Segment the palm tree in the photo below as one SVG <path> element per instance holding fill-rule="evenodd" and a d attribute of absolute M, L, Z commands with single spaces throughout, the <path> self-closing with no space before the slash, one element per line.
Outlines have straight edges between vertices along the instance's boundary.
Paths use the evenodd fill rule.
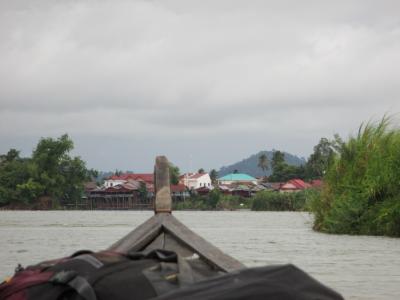
<path fill-rule="evenodd" d="M 259 156 L 258 161 L 258 167 L 262 169 L 265 173 L 265 178 L 266 176 L 266 170 L 268 170 L 269 166 L 269 164 L 267 156 L 265 153 L 263 153 Z"/>

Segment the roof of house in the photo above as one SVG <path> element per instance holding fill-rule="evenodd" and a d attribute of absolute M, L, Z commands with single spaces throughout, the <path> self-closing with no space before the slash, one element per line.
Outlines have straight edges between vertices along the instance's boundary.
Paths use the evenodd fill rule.
<path fill-rule="evenodd" d="M 239 185 L 235 187 L 234 186 L 233 191 L 249 191 L 251 190 L 248 186 L 244 185 Z"/>
<path fill-rule="evenodd" d="M 307 183 L 300 179 L 291 179 L 293 180 L 289 180 L 289 181 L 282 185 L 280 189 L 285 190 L 300 190 L 305 189 L 310 187 L 311 185 Z"/>
<path fill-rule="evenodd" d="M 300 189 L 304 189 L 310 187 L 310 184 L 307 183 L 300 179 L 291 179 L 293 180 L 289 180 L 289 184 L 290 183 L 294 185 L 298 188 Z"/>
<path fill-rule="evenodd" d="M 218 189 L 222 191 L 230 191 L 231 189 L 229 186 L 225 185 L 218 185 Z"/>
<path fill-rule="evenodd" d="M 186 191 L 187 188 L 186 187 L 184 184 L 178 184 L 176 185 L 170 185 L 170 188 L 171 192 L 182 192 Z"/>
<path fill-rule="evenodd" d="M 96 189 L 98 187 L 96 182 L 88 182 L 84 183 L 84 190 L 86 191 L 90 191 Z"/>
<path fill-rule="evenodd" d="M 186 173 L 182 175 L 181 174 L 180 179 L 186 179 L 184 178 L 191 179 L 196 179 L 206 175 L 208 175 L 208 173 Z"/>
<path fill-rule="evenodd" d="M 293 184 L 289 182 L 288 182 L 284 184 L 279 188 L 282 190 L 296 190 L 301 189 L 297 187 Z"/>
<path fill-rule="evenodd" d="M 254 181 L 257 179 L 247 174 L 241 173 L 232 173 L 227 175 L 226 175 L 218 179 L 220 181 Z"/>
<path fill-rule="evenodd" d="M 128 173 L 129 174 L 114 175 L 110 177 L 109 176 L 109 180 L 141 180 L 146 182 L 151 183 L 154 181 L 154 177 L 153 173 L 140 173 L 136 174 Z"/>
<path fill-rule="evenodd" d="M 202 187 L 197 188 L 196 191 L 199 192 L 199 191 L 201 192 L 205 191 L 204 192 L 213 190 L 214 188 L 213 186 L 207 187 L 202 186 Z"/>
<path fill-rule="evenodd" d="M 196 179 L 206 175 L 208 175 L 208 173 L 197 173 L 193 174 L 191 177 L 190 175 L 190 179 Z"/>

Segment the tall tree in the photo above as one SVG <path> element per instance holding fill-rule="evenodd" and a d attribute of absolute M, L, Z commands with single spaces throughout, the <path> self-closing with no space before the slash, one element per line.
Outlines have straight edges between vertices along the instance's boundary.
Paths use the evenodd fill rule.
<path fill-rule="evenodd" d="M 202 174 L 205 173 L 204 169 L 202 168 L 201 167 L 198 171 L 198 173 Z"/>
<path fill-rule="evenodd" d="M 258 167 L 262 169 L 265 173 L 265 178 L 266 176 L 266 172 L 269 167 L 268 159 L 266 154 L 264 153 L 263 153 L 259 156 L 258 161 Z"/>
<path fill-rule="evenodd" d="M 169 171 L 170 179 L 171 184 L 176 185 L 179 183 L 179 179 L 180 173 L 179 167 L 176 166 L 171 163 L 170 163 L 169 167 Z"/>
<path fill-rule="evenodd" d="M 307 178 L 311 179 L 322 178 L 328 168 L 329 163 L 333 159 L 335 143 L 339 143 L 339 137 L 335 135 L 336 141 L 330 141 L 326 138 L 321 138 L 318 144 L 314 148 L 314 152 L 310 156 L 306 164 L 306 170 Z"/>
<path fill-rule="evenodd" d="M 96 175 L 94 170 L 89 172 L 86 168 L 84 162 L 78 157 L 70 157 L 69 153 L 73 148 L 73 142 L 66 134 L 57 139 L 49 138 L 42 138 L 37 145 L 33 153 L 32 158 L 20 158 L 18 150 L 12 149 L 5 155 L 0 155 L 0 204 L 19 203 L 34 204 L 36 200 L 42 196 L 46 196 L 57 202 L 80 199 L 83 192 L 83 183 L 90 179 L 90 175 Z"/>
<path fill-rule="evenodd" d="M 269 178 L 270 181 L 275 182 L 282 182 L 287 181 L 291 179 L 297 178 L 304 179 L 305 174 L 304 166 L 298 166 L 288 165 L 285 160 L 285 156 L 284 152 L 278 151 L 274 151 L 273 156 L 271 163 L 273 169 L 273 173 Z"/>
<path fill-rule="evenodd" d="M 213 168 L 210 172 L 210 178 L 213 184 L 215 184 L 217 181 L 218 176 L 218 172 L 214 169 Z"/>
<path fill-rule="evenodd" d="M 272 169 L 275 171 L 276 168 L 278 168 L 284 164 L 285 164 L 285 156 L 284 152 L 278 151 L 274 151 L 271 163 Z"/>
<path fill-rule="evenodd" d="M 20 151 L 17 150 L 12 148 L 4 155 L 0 155 L 0 165 L 3 162 L 10 162 L 14 160 L 20 159 L 19 154 L 20 156 Z"/>
<path fill-rule="evenodd" d="M 83 182 L 88 179 L 89 175 L 84 162 L 78 157 L 70 157 L 69 153 L 73 148 L 73 142 L 66 133 L 57 139 L 49 138 L 42 138 L 34 151 L 32 157 L 33 166 L 32 179 L 32 184 L 37 183 L 43 187 L 43 191 L 40 196 L 48 196 L 57 201 L 64 200 L 66 201 L 79 199 L 83 191 Z"/>
<path fill-rule="evenodd" d="M 15 203 L 25 202 L 29 199 L 26 199 L 26 195 L 22 195 L 18 187 L 28 181 L 30 176 L 30 171 L 29 160 L 25 159 L 19 157 L 19 151 L 11 148 L 6 155 L 0 155 L 0 204 L 4 205 L 8 204 L 12 202 Z"/>
<path fill-rule="evenodd" d="M 139 191 L 138 189 L 139 194 L 139 198 L 143 201 L 146 201 L 148 195 L 148 191 L 146 185 L 146 183 L 142 181 L 140 183 Z"/>

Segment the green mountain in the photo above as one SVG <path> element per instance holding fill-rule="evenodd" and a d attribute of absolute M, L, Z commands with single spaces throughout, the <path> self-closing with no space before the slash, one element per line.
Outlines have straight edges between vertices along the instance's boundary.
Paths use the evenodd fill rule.
<path fill-rule="evenodd" d="M 273 155 L 273 151 L 260 151 L 260 152 L 249 157 L 241 161 L 228 166 L 223 166 L 218 172 L 218 176 L 221 177 L 230 173 L 233 173 L 235 169 L 240 173 L 245 173 L 250 175 L 254 177 L 258 177 L 265 176 L 265 173 L 258 166 L 258 159 L 261 154 L 266 153 L 268 160 L 269 165 Z M 285 160 L 289 165 L 293 165 L 298 166 L 306 163 L 306 160 L 290 153 L 285 152 Z M 271 175 L 272 171 L 270 167 L 266 172 L 266 176 Z"/>

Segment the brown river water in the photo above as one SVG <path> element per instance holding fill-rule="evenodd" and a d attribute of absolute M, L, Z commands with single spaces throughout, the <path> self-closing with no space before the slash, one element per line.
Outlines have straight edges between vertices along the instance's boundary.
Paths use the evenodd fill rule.
<path fill-rule="evenodd" d="M 400 239 L 383 237 L 363 236 L 331 235 L 314 232 L 311 228 L 313 217 L 309 213 L 289 212 L 253 212 L 247 211 L 219 212 L 186 211 L 173 213 L 176 217 L 190 228 L 227 253 L 249 266 L 256 266 L 293 263 L 320 281 L 338 291 L 347 299 L 400 299 Z M 69 255 L 79 249 L 100 250 L 106 248 L 151 216 L 152 212 L 144 211 L 0 211 L 0 279 L 12 274 L 16 264 L 26 265 L 51 258 L 55 258 Z"/>

